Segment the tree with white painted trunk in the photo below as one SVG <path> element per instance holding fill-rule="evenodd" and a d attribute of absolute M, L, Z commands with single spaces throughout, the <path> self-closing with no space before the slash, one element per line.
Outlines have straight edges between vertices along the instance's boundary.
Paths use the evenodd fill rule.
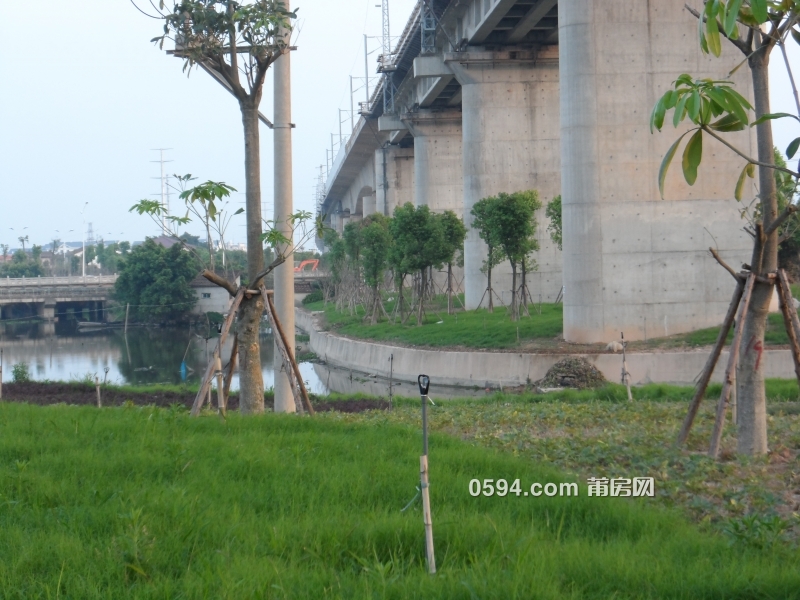
<path fill-rule="evenodd" d="M 745 160 L 741 174 L 733 189 L 736 199 L 741 201 L 749 178 L 757 176 L 758 206 L 750 233 L 754 240 L 751 262 L 744 273 L 737 273 L 712 250 L 715 257 L 743 286 L 745 277 L 753 277 L 752 291 L 741 303 L 746 309 L 741 326 L 741 351 L 738 365 L 737 394 L 739 417 L 738 452 L 756 455 L 767 453 L 767 434 L 763 350 L 767 316 L 778 268 L 778 251 L 781 240 L 781 226 L 794 215 L 796 208 L 792 203 L 779 213 L 774 171 L 778 170 L 792 177 L 796 186 L 800 174 L 775 164 L 771 120 L 779 118 L 800 118 L 800 100 L 797 115 L 771 114 L 769 100 L 769 63 L 771 52 L 791 38 L 800 43 L 800 32 L 796 27 L 800 13 L 800 0 L 738 0 L 708 0 L 699 12 L 689 8 L 697 20 L 700 46 L 704 52 L 719 57 L 725 40 L 743 53 L 741 66 L 747 65 L 750 71 L 754 95 L 752 104 L 737 92 L 729 80 L 692 79 L 690 74 L 681 74 L 672 88 L 658 100 L 651 117 L 651 129 L 662 129 L 666 114 L 671 111 L 675 127 L 687 119 L 694 125 L 674 143 L 665 156 L 659 174 L 659 187 L 663 196 L 667 170 L 683 139 L 688 138 L 682 157 L 682 169 L 687 184 L 694 185 L 703 154 L 703 140 L 711 137 Z M 738 148 L 727 140 L 725 134 L 743 130 L 748 127 L 756 127 L 757 155 L 751 157 L 749 148 Z M 693 417 L 691 410 L 678 441 L 684 441 Z M 798 137 L 786 150 L 790 158 L 796 153 L 800 142 Z"/>
<path fill-rule="evenodd" d="M 296 15 L 279 0 L 261 0 L 246 3 L 229 0 L 186 0 L 174 4 L 172 11 L 167 11 L 162 0 L 159 4 L 164 20 L 164 34 L 154 40 L 163 46 L 165 39 L 174 39 L 176 46 L 175 54 L 184 59 L 185 71 L 197 65 L 212 73 L 232 94 L 238 102 L 242 117 L 245 148 L 245 160 L 248 278 L 250 287 L 255 287 L 264 276 L 263 234 L 261 207 L 259 113 L 264 83 L 268 69 L 280 56 L 289 50 L 289 33 Z M 264 308 L 262 296 L 258 293 L 242 300 L 239 317 L 240 405 L 242 413 L 259 413 L 264 411 L 263 383 L 258 332 Z"/>

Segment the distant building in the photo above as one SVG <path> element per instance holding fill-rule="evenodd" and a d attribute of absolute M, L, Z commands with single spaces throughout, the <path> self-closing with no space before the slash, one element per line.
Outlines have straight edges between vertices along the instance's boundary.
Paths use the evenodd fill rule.
<path fill-rule="evenodd" d="M 227 315 L 230 309 L 233 300 L 229 295 L 228 291 L 210 282 L 201 275 L 198 275 L 189 285 L 195 290 L 198 300 L 192 311 L 192 314 L 202 315 L 208 312 L 214 312 Z M 241 279 L 237 274 L 234 281 L 235 285 L 239 287 Z M 217 274 L 224 277 L 222 273 Z"/>

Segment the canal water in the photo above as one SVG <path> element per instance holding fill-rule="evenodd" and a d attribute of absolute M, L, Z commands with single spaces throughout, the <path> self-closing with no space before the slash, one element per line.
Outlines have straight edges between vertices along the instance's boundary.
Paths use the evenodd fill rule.
<path fill-rule="evenodd" d="M 0 323 L 0 347 L 3 351 L 3 381 L 12 381 L 12 366 L 21 363 L 26 364 L 32 380 L 73 381 L 98 378 L 115 384 L 198 383 L 217 342 L 216 332 L 209 333 L 207 327 L 163 328 L 130 328 L 125 335 L 121 329 L 79 330 L 75 321 L 62 322 L 39 322 Z M 274 385 L 273 356 L 274 345 L 271 335 L 263 335 L 261 339 L 261 359 L 265 389 Z M 310 393 L 327 394 L 329 389 L 320 378 L 311 363 L 301 363 L 298 367 Z M 227 362 L 232 346 L 232 336 L 229 336 L 223 349 L 223 365 Z M 234 375 L 232 389 L 238 389 L 238 376 Z M 305 342 L 298 342 L 301 351 Z"/>

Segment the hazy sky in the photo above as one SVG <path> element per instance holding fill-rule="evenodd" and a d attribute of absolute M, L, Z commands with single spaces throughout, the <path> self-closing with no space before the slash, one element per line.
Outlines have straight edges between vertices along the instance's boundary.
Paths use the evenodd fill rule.
<path fill-rule="evenodd" d="M 47 243 L 55 237 L 68 241 L 81 240 L 81 210 L 86 202 L 86 223 L 91 222 L 96 238 L 139 240 L 158 231 L 147 218 L 127 213 L 129 207 L 141 198 L 154 197 L 159 191 L 158 148 L 167 148 L 167 172 L 223 181 L 241 190 L 234 202 L 243 202 L 243 135 L 237 102 L 203 72 L 182 73 L 182 62 L 160 51 L 148 41 L 160 33 L 160 22 L 142 15 L 129 0 L 48 0 L 44 2 L 5 2 L 0 23 L 0 156 L 0 242 L 16 247 L 19 234 L 28 234 L 31 243 Z M 338 109 L 350 110 L 349 75 L 359 76 L 356 86 L 364 84 L 363 34 L 380 35 L 380 0 L 299 0 L 298 52 L 293 53 L 294 191 L 295 207 L 313 211 L 313 195 L 317 176 L 333 133 L 338 137 Z M 773 53 L 773 111 L 797 112 L 787 84 L 781 55 Z M 272 216 L 272 134 L 262 125 L 262 192 L 267 216 Z M 392 34 L 399 34 L 417 0 L 391 0 Z M 783 150 L 800 128 L 785 120 L 775 127 L 777 145 Z M 272 117 L 272 80 L 268 77 L 261 112 Z M 228 239 L 244 241 L 243 214 L 230 227 Z M 800 77 L 800 54 L 791 43 L 792 63 Z M 135 0 L 142 9 L 153 12 L 148 0 Z M 376 52 L 369 57 L 370 70 L 374 73 Z M 379 41 L 370 40 L 370 51 Z"/>

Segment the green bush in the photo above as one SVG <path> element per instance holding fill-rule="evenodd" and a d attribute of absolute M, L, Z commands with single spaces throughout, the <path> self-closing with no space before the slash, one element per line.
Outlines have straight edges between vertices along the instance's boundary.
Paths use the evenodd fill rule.
<path fill-rule="evenodd" d="M 308 294 L 303 298 L 302 303 L 304 305 L 310 304 L 310 303 L 322 301 L 324 298 L 322 290 L 318 289 Z"/>
<path fill-rule="evenodd" d="M 17 363 L 12 366 L 12 381 L 15 383 L 24 383 L 30 381 L 30 374 L 28 366 L 26 363 Z"/>

